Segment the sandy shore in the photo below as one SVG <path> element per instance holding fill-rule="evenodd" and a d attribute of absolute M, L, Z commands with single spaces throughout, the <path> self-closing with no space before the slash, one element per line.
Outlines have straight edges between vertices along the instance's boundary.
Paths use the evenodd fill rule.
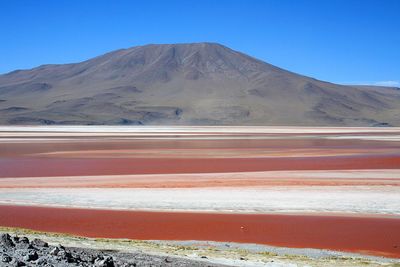
<path fill-rule="evenodd" d="M 373 169 L 371 170 L 347 170 L 323 171 L 318 170 L 306 171 L 275 171 L 253 172 L 211 173 L 164 174 L 152 174 L 110 175 L 84 176 L 62 176 L 40 177 L 22 177 L 17 180 L 14 178 L 0 178 L 0 188 L 181 188 L 214 187 L 260 187 L 283 186 L 390 186 L 400 186 L 400 170 L 396 169 Z"/>

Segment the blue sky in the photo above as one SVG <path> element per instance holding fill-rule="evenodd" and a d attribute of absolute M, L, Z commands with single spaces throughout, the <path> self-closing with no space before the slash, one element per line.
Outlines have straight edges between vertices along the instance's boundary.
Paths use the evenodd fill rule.
<path fill-rule="evenodd" d="M 151 43 L 217 42 L 225 45 L 286 69 L 327 81 L 343 83 L 378 83 L 399 85 L 400 77 L 400 0 L 394 0 L 246 0 L 158 0 L 128 1 L 76 0 L 0 0 L 0 74 L 13 70 L 29 68 L 43 64 L 78 62 L 112 50 Z"/>

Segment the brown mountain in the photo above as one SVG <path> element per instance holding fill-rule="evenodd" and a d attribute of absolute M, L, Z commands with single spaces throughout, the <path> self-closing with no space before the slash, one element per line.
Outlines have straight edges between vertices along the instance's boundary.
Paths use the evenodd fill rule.
<path fill-rule="evenodd" d="M 28 70 L 18 70 L 0 76 L 0 124 L 166 124 L 197 125 L 313 125 L 363 126 L 380 126 L 391 125 L 400 126 L 400 89 L 394 88 L 359 86 L 346 86 L 320 81 L 284 70 L 218 44 L 208 43 L 149 45 L 119 50 L 79 63 L 56 65 L 44 65 Z"/>

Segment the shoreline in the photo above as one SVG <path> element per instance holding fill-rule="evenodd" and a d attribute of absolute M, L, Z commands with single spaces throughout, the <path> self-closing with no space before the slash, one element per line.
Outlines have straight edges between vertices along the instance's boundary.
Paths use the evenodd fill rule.
<path fill-rule="evenodd" d="M 326 249 L 394 258 L 400 258 L 400 248 L 398 242 L 400 238 L 400 218 L 364 217 L 357 217 L 333 215 L 328 216 L 320 215 L 250 214 L 206 213 L 182 212 L 132 211 L 96 209 L 90 209 L 0 205 L 0 225 L 6 227 L 15 227 L 47 232 L 63 233 L 96 238 L 123 238 L 145 240 L 196 240 L 263 244 L 282 247 Z"/>
<path fill-rule="evenodd" d="M 23 236 L 27 236 L 31 240 L 36 238 L 43 240 L 49 244 L 55 246 L 62 244 L 69 247 L 77 248 L 81 251 L 87 249 L 108 252 L 113 251 L 121 255 L 120 253 L 127 255 L 140 255 L 153 257 L 172 258 L 184 260 L 192 262 L 204 262 L 210 266 L 210 264 L 221 264 L 231 266 L 249 267 L 268 266 L 308 266 L 329 267 L 333 265 L 340 267 L 347 267 L 351 266 L 356 267 L 367 266 L 397 266 L 400 260 L 392 258 L 387 258 L 379 256 L 372 256 L 360 254 L 317 249 L 276 247 L 265 245 L 226 242 L 200 241 L 193 240 L 189 241 L 136 240 L 124 239 L 115 239 L 93 238 L 80 237 L 72 235 L 33 231 L 25 229 L 11 228 L 0 227 L 0 233 L 8 233 L 12 235 Z"/>

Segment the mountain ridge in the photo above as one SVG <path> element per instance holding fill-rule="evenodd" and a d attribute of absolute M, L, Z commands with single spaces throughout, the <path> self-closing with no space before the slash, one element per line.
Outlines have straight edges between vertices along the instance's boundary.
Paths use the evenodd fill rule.
<path fill-rule="evenodd" d="M 341 126 L 400 126 L 400 91 L 390 87 L 346 86 L 322 81 L 282 69 L 245 54 L 216 43 L 188 43 L 184 44 L 152 44 L 116 50 L 78 63 L 58 64 L 49 64 L 26 70 L 17 70 L 0 76 L 0 124 L 139 124 L 202 125 L 268 125 Z"/>

